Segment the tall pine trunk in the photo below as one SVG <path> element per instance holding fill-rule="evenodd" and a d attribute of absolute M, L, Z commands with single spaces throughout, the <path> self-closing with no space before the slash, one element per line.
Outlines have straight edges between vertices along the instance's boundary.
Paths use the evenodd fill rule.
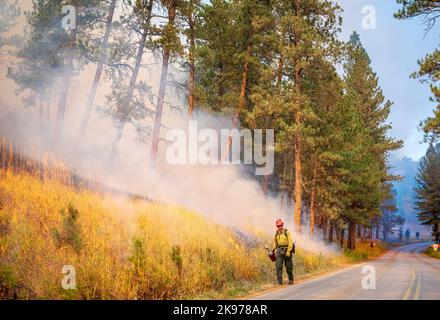
<path fill-rule="evenodd" d="M 339 244 L 340 248 L 343 248 L 344 244 L 345 230 L 344 228 L 341 228 L 339 238 Z"/>
<path fill-rule="evenodd" d="M 319 216 L 319 222 L 320 220 L 319 227 L 321 228 L 322 232 L 322 237 L 323 239 L 327 238 L 327 220 L 326 220 L 321 216 Z M 315 211 L 315 222 L 316 220 L 316 216 L 317 216 Z M 316 208 L 316 203 L 315 205 L 315 210 Z"/>
<path fill-rule="evenodd" d="M 282 53 L 280 53 L 276 76 L 276 91 L 277 91 L 279 95 L 281 91 L 281 85 L 283 72 L 284 64 L 284 57 Z M 263 179 L 263 185 L 262 183 L 264 195 L 267 195 L 269 188 L 270 175 L 265 175 Z M 282 44 L 283 43 L 285 42 L 283 40 L 284 36 L 282 36 Z M 280 46 L 282 47 L 284 45 L 283 44 Z"/>
<path fill-rule="evenodd" d="M 364 242 L 365 242 L 366 232 L 367 234 L 367 229 L 368 228 L 364 227 L 363 226 L 362 235 L 361 241 Z"/>
<path fill-rule="evenodd" d="M 138 48 L 135 65 L 130 82 L 125 101 L 123 108 L 129 109 L 137 80 L 141 66 L 143 56 L 144 52 L 145 43 L 148 35 L 149 29 L 152 13 L 153 1 L 155 0 L 150 0 L 148 4 L 148 14 L 140 42 Z M 112 143 L 112 147 L 109 160 L 109 172 L 111 171 L 119 148 L 120 140 L 121 140 L 126 120 L 126 113 L 122 109 L 120 116 L 121 117 L 118 122 L 117 127 L 116 133 Z"/>
<path fill-rule="evenodd" d="M 434 223 L 433 226 L 433 236 L 435 240 L 435 241 L 438 245 L 440 242 L 440 227 L 439 223 Z"/>
<path fill-rule="evenodd" d="M 239 101 L 233 120 L 232 129 L 237 129 L 238 127 L 241 113 L 244 107 L 245 101 L 246 91 L 248 76 L 249 66 L 249 62 L 252 52 L 252 30 L 249 37 L 245 56 L 244 61 L 242 73 L 242 79 L 240 92 Z M 229 135 L 225 148 L 225 150 L 222 158 L 222 162 L 226 162 L 229 156 L 229 152 L 232 145 L 232 137 L 233 136 Z"/>
<path fill-rule="evenodd" d="M 331 244 L 333 241 L 334 226 L 333 224 L 330 220 L 329 231 L 328 236 L 328 240 Z"/>
<path fill-rule="evenodd" d="M 295 197 L 294 214 L 295 224 L 298 232 L 301 232 L 301 221 L 302 199 L 302 173 L 301 150 L 301 133 L 299 132 L 301 124 L 301 116 L 299 111 L 295 111 L 295 122 L 297 130 L 295 134 L 295 148 L 294 152 L 295 174 L 294 187 L 295 193 Z M 297 89 L 297 95 L 300 91 L 299 85 L 298 81 L 296 85 Z"/>
<path fill-rule="evenodd" d="M 383 240 L 387 241 L 388 239 L 388 232 L 385 227 L 384 227 L 382 231 L 383 236 Z"/>
<path fill-rule="evenodd" d="M 287 193 L 287 200 L 288 210 L 292 204 L 293 200 L 294 190 L 294 184 L 289 180 L 288 188 Z M 290 178 L 293 174 L 293 166 L 294 166 L 293 162 L 289 162 L 289 176 Z"/>
<path fill-rule="evenodd" d="M 310 238 L 312 241 L 314 237 L 315 219 L 315 203 L 316 183 L 316 177 L 317 171 L 316 164 L 313 164 L 312 182 L 310 200 Z"/>
<path fill-rule="evenodd" d="M 284 63 L 284 57 L 282 52 L 280 52 L 280 55 L 277 69 L 276 80 L 276 89 L 278 93 L 279 95 L 281 91 L 281 86 L 283 73 Z M 263 181 L 263 188 L 264 194 L 267 194 L 268 192 L 269 183 L 270 179 L 270 175 L 265 175 Z M 281 48 L 283 47 L 284 41 L 284 35 L 282 35 L 282 40 Z M 284 173 L 285 175 L 286 164 L 284 167 Z"/>
<path fill-rule="evenodd" d="M 285 188 L 285 178 L 287 171 L 287 160 L 284 160 L 283 177 L 282 175 L 281 183 L 283 187 L 281 191 L 280 200 L 280 210 L 282 210 L 284 205 L 284 200 L 285 192 L 286 192 L 284 188 Z"/>
<path fill-rule="evenodd" d="M 299 61 L 297 61 L 297 65 L 295 67 L 295 72 L 294 76 L 297 108 L 294 114 L 296 128 L 294 145 L 295 145 L 294 155 L 295 169 L 295 187 L 294 185 L 295 194 L 294 215 L 295 225 L 298 232 L 301 232 L 301 222 L 302 200 L 302 167 L 301 156 L 302 138 L 300 129 L 301 125 L 300 101 L 301 91 L 301 69 L 299 65 Z M 300 0 L 294 0 L 295 14 L 298 17 L 300 17 Z M 301 39 L 301 34 L 296 34 L 296 42 L 298 46 Z"/>
<path fill-rule="evenodd" d="M 356 224 L 353 222 L 349 222 L 348 229 L 347 248 L 347 249 L 354 250 L 355 250 L 355 246 L 356 228 Z"/>
<path fill-rule="evenodd" d="M 63 129 L 65 114 L 67 103 L 71 77 L 73 72 L 73 63 L 75 51 L 76 44 L 77 30 L 73 29 L 71 32 L 67 54 L 64 74 L 62 78 L 61 88 L 60 93 L 56 118 L 54 137 L 54 143 L 56 148 L 58 147 L 61 137 Z"/>
<path fill-rule="evenodd" d="M 107 18 L 105 31 L 102 45 L 98 64 L 95 72 L 95 76 L 89 94 L 86 105 L 86 107 L 81 123 L 78 141 L 81 141 L 84 137 L 85 132 L 87 128 L 90 116 L 94 103 L 97 91 L 100 81 L 102 74 L 103 69 L 106 58 L 106 53 L 108 45 L 110 35 L 112 27 L 112 23 L 117 0 L 112 0 L 110 5 L 108 17 Z"/>
<path fill-rule="evenodd" d="M 158 97 L 156 107 L 156 111 L 155 115 L 153 133 L 151 150 L 151 154 L 152 164 L 154 165 L 156 161 L 159 147 L 160 133 L 162 122 L 163 109 L 165 96 L 167 79 L 170 56 L 171 53 L 169 47 L 165 44 L 163 51 L 163 56 L 160 81 Z M 173 27 L 176 15 L 176 2 L 172 0 L 168 9 L 168 24 Z"/>

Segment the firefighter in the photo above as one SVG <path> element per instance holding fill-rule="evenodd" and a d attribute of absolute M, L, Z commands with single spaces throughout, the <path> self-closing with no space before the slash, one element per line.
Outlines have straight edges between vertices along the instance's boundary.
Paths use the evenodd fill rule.
<path fill-rule="evenodd" d="M 289 231 L 284 228 L 284 223 L 281 219 L 277 219 L 276 224 L 277 230 L 274 239 L 273 251 L 275 252 L 276 256 L 276 270 L 278 283 L 281 285 L 283 281 L 282 278 L 283 267 L 283 263 L 285 265 L 289 280 L 289 284 L 293 284 L 294 279 L 293 274 L 293 260 L 292 256 L 293 252 L 293 246 L 294 246 L 292 237 Z"/>

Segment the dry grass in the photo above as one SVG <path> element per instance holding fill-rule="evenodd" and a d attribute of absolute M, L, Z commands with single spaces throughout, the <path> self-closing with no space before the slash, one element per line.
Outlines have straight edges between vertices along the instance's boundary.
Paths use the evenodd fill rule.
<path fill-rule="evenodd" d="M 275 280 L 274 266 L 267 257 L 262 244 L 270 239 L 254 242 L 244 242 L 233 230 L 213 223 L 201 216 L 179 207 L 107 197 L 87 191 L 79 191 L 52 180 L 42 180 L 29 174 L 0 170 L 0 298 L 37 299 L 162 299 L 213 298 L 239 296 Z M 303 252 L 299 247 L 295 256 L 295 275 L 299 277 L 328 270 L 351 261 L 342 255 L 330 257 Z M 60 284 L 65 275 L 61 272 L 64 265 L 73 265 L 76 270 L 77 290 L 64 290 Z"/>
<path fill-rule="evenodd" d="M 344 250 L 344 255 L 350 264 L 351 263 L 361 262 L 369 259 L 373 259 L 378 257 L 388 250 L 388 244 L 383 242 L 377 242 L 373 248 L 370 247 L 370 242 L 366 242 L 356 241 L 356 250 L 353 251 L 349 250 Z"/>
<path fill-rule="evenodd" d="M 0 269 L 4 296 L 28 299 L 34 298 L 61 299 L 69 298 L 82 299 L 149 299 L 184 298 L 209 290 L 220 291 L 232 283 L 262 281 L 271 265 L 258 247 L 248 247 L 239 241 L 232 230 L 209 222 L 200 216 L 178 207 L 109 199 L 87 192 L 76 192 L 55 182 L 42 182 L 28 175 L 12 175 L 2 172 L 0 179 L 0 253 Z M 61 272 L 63 265 L 74 265 L 77 273 L 77 291 L 61 289 L 61 281 L 64 276 Z"/>

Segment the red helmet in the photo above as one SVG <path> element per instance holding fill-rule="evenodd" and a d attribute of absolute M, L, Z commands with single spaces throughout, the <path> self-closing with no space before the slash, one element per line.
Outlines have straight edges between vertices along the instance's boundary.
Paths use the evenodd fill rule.
<path fill-rule="evenodd" d="M 284 226 L 284 223 L 282 219 L 277 219 L 276 221 L 276 225 L 277 227 L 282 226 Z"/>

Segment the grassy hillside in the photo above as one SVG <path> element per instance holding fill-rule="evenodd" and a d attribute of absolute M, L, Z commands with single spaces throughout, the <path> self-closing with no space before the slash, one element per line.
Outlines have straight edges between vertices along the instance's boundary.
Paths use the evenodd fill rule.
<path fill-rule="evenodd" d="M 43 299 L 166 299 L 202 297 L 226 297 L 239 295 L 258 288 L 260 284 L 271 283 L 275 280 L 274 267 L 265 254 L 263 243 L 243 241 L 230 229 L 210 222 L 201 216 L 180 207 L 108 198 L 87 191 L 79 192 L 53 181 L 43 181 L 26 174 L 13 174 L 0 170 L 0 298 Z M 353 261 L 345 256 L 329 257 L 298 251 L 295 263 L 296 276 L 302 277 Z M 64 290 L 61 285 L 64 275 L 61 268 L 66 265 L 74 266 L 76 271 L 76 290 Z"/>

